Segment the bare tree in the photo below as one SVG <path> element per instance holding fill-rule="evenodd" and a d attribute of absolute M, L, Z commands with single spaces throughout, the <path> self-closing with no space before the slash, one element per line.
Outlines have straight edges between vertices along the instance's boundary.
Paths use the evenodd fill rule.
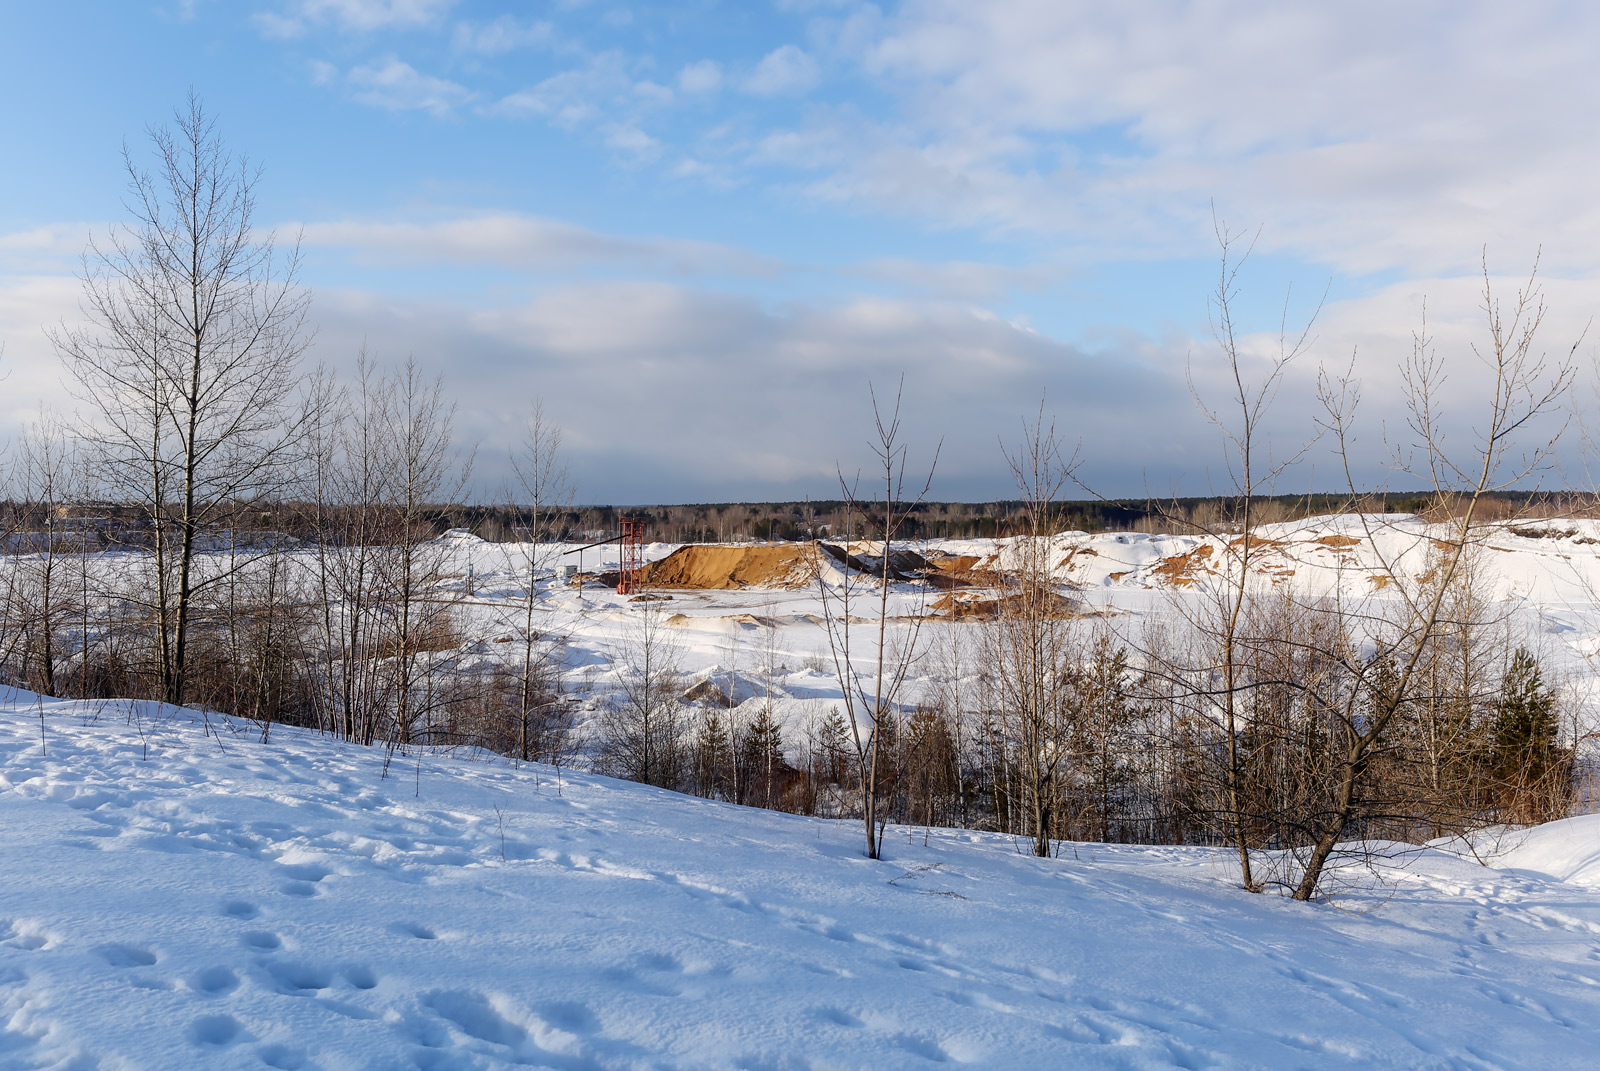
<path fill-rule="evenodd" d="M 377 559 L 384 535 L 381 510 L 389 495 L 389 475 L 378 446 L 385 390 L 381 374 L 363 349 L 358 357 L 355 382 L 337 393 L 328 418 L 313 429 L 314 467 L 312 527 L 316 534 L 316 575 L 320 615 L 325 726 L 344 738 L 370 744 L 374 741 L 386 705 L 375 652 L 381 620 L 377 613 Z"/>
<path fill-rule="evenodd" d="M 131 221 L 90 246 L 83 259 L 84 310 L 89 326 L 57 329 L 52 338 L 90 420 L 84 431 L 104 482 L 120 497 L 139 506 L 151 526 L 160 694 L 180 705 L 186 696 L 188 650 L 196 588 L 214 580 L 197 577 L 195 566 L 206 533 L 231 500 L 274 494 L 296 475 L 314 410 L 298 394 L 298 364 L 309 339 L 304 323 L 308 296 L 297 284 L 298 248 L 280 256 L 272 234 L 260 235 L 254 222 L 259 173 L 227 150 L 198 99 L 192 95 L 172 127 L 151 130 L 156 171 L 146 172 L 125 148 Z"/>
<path fill-rule="evenodd" d="M 470 475 L 470 459 L 459 463 L 453 452 L 453 405 L 444 398 L 442 377 L 427 378 L 415 361 L 411 359 L 381 381 L 374 443 L 380 468 L 386 475 L 387 494 L 381 504 L 382 527 L 375 572 L 387 639 L 381 652 L 390 671 L 392 711 L 396 743 L 409 745 L 448 698 L 438 692 L 440 666 L 436 655 L 456 648 L 455 610 L 459 595 L 441 590 L 450 565 L 448 548 L 436 541 L 435 506 L 455 501 L 463 493 Z"/>
<path fill-rule="evenodd" d="M 1210 588 L 1209 601 L 1193 624 L 1211 642 L 1207 666 L 1178 672 L 1197 683 L 1200 695 L 1223 728 L 1218 815 L 1237 856 L 1244 889 L 1262 891 L 1252 868 L 1251 848 L 1241 790 L 1250 756 L 1241 747 L 1242 731 L 1240 698 L 1246 686 L 1241 674 L 1240 629 L 1249 607 L 1259 542 L 1254 533 L 1257 498 L 1270 489 L 1313 446 L 1315 436 L 1274 459 L 1266 448 L 1264 423 L 1289 370 L 1308 350 L 1321 303 L 1297 332 L 1289 329 L 1287 300 L 1274 351 L 1259 378 L 1252 381 L 1236 315 L 1239 274 L 1253 250 L 1253 240 L 1236 254 L 1241 237 L 1218 220 L 1215 230 L 1220 248 L 1218 282 L 1208 301 L 1212 334 L 1223 363 L 1224 402 L 1208 404 L 1190 369 L 1190 388 L 1197 405 L 1221 435 L 1232 490 L 1224 514 L 1212 523 L 1188 515 L 1182 518 L 1185 527 L 1207 538 L 1208 546 L 1221 548 L 1223 583 Z"/>
<path fill-rule="evenodd" d="M 369 744 L 382 736 L 399 746 L 417 742 L 431 731 L 431 717 L 459 696 L 445 686 L 446 670 L 459 646 L 454 619 L 462 591 L 450 586 L 450 548 L 438 540 L 438 509 L 463 493 L 472 462 L 458 458 L 453 445 L 453 408 L 444 398 L 442 380 L 427 377 L 413 359 L 394 372 L 383 372 L 362 354 L 356 379 L 316 442 L 315 515 L 319 539 L 315 565 L 320 608 L 322 690 L 332 726 L 339 734 Z"/>
<path fill-rule="evenodd" d="M 1028 815 L 1034 855 L 1048 857 L 1058 833 L 1057 812 L 1072 733 L 1070 685 L 1069 603 L 1060 593 L 1055 570 L 1061 526 L 1058 502 L 1070 479 L 1075 460 L 1063 455 L 1054 423 L 1045 424 L 1043 401 L 1035 422 L 1023 421 L 1020 446 L 1003 451 L 1025 505 L 1024 531 L 1008 540 L 1009 563 L 998 589 L 988 651 L 1002 726 L 1010 747 Z"/>
<path fill-rule="evenodd" d="M 44 695 L 57 695 L 58 634 L 65 629 L 74 612 L 77 595 L 83 584 L 75 583 L 70 568 L 75 564 L 81 573 L 86 567 L 86 533 L 74 526 L 70 509 L 81 502 L 89 482 L 72 437 L 58 417 L 44 412 L 18 441 L 16 489 L 21 498 L 26 520 L 15 547 L 10 604 L 20 612 L 24 633 L 25 663 L 34 667 L 32 673 L 24 673 Z"/>
<path fill-rule="evenodd" d="M 872 393 L 876 438 L 872 448 L 878 462 L 882 501 L 864 503 L 858 494 L 859 480 L 851 483 L 840 472 L 840 485 L 849 506 L 847 523 L 852 529 L 858 518 L 868 524 L 878 538 L 876 568 L 877 596 L 870 651 L 870 671 L 859 666 L 854 615 L 867 597 L 847 563 L 855 556 L 845 552 L 840 556 L 848 565 L 838 588 L 829 585 L 825 570 L 819 569 L 817 580 L 836 677 L 839 683 L 859 786 L 860 807 L 865 826 L 867 858 L 880 858 L 881 730 L 891 718 L 916 657 L 921 617 L 918 613 L 898 644 L 891 639 L 889 604 L 895 547 L 915 507 L 925 498 L 937 463 L 937 450 L 921 489 L 907 501 L 905 478 L 907 450 L 900 437 L 900 392 L 887 419 Z"/>
<path fill-rule="evenodd" d="M 1306 901 L 1320 892 L 1329 860 L 1361 819 L 1374 763 L 1397 720 L 1427 692 L 1429 660 L 1442 636 L 1452 628 L 1451 609 L 1470 573 L 1474 553 L 1493 526 L 1485 515 L 1486 497 L 1533 478 L 1548 465 L 1565 424 L 1540 430 L 1560 413 L 1560 404 L 1574 377 L 1573 357 L 1581 339 L 1554 361 L 1536 346 L 1546 309 L 1537 282 L 1537 264 L 1507 310 L 1496 296 L 1485 257 L 1482 296 L 1486 345 L 1470 347 L 1482 370 L 1482 406 L 1468 446 L 1448 436 L 1450 421 L 1441 408 L 1447 366 L 1423 323 L 1402 370 L 1411 443 L 1397 446 L 1397 467 L 1432 487 L 1437 523 L 1411 541 L 1425 542 L 1427 567 L 1419 576 L 1378 537 L 1388 522 L 1370 514 L 1361 514 L 1368 540 L 1381 565 L 1387 599 L 1364 617 L 1363 623 L 1385 658 L 1348 667 L 1361 678 L 1365 709 L 1341 711 L 1327 790 L 1293 896 Z M 1351 373 L 1324 378 L 1322 394 L 1350 487 L 1355 488 L 1351 443 L 1359 388 Z"/>
<path fill-rule="evenodd" d="M 626 632 L 617 668 L 616 690 L 601 719 L 598 759 L 602 770 L 613 775 L 661 787 L 676 788 L 681 784 L 686 748 L 687 710 L 683 699 L 684 683 L 680 665 L 682 652 L 656 603 L 641 603 Z"/>
<path fill-rule="evenodd" d="M 518 705 L 520 758 L 525 762 L 538 753 L 545 723 L 559 697 L 556 685 L 562 649 L 560 639 L 536 627 L 540 574 L 549 567 L 549 555 L 541 538 L 552 514 L 570 506 L 574 494 L 561 448 L 562 430 L 546 415 L 541 401 L 535 401 L 529 414 L 520 448 L 510 457 L 515 477 L 513 515 L 527 519 L 526 540 L 515 540 L 510 544 L 521 557 L 517 570 L 526 578 L 521 601 L 521 640 Z"/>

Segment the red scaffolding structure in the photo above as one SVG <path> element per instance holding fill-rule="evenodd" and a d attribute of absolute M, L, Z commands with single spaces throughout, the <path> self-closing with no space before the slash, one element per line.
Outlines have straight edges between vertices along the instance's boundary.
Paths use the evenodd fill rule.
<path fill-rule="evenodd" d="M 620 518 L 618 594 L 633 594 L 642 591 L 643 563 L 642 550 L 645 521 L 639 518 Z"/>

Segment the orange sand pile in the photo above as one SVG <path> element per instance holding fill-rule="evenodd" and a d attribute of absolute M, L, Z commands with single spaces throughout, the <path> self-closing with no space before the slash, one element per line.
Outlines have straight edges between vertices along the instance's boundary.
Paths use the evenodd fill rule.
<path fill-rule="evenodd" d="M 1205 563 L 1213 554 L 1213 546 L 1203 543 L 1187 553 L 1177 555 L 1161 560 L 1153 570 L 1154 574 L 1176 588 L 1192 586 L 1196 581 L 1194 570 L 1206 568 Z"/>
<path fill-rule="evenodd" d="M 644 566 L 643 584 L 650 589 L 734 589 L 752 587 L 800 588 L 814 581 L 817 570 L 817 555 L 811 544 L 724 545 L 693 544 L 683 546 L 665 558 Z"/>
<path fill-rule="evenodd" d="M 1042 611 L 1044 617 L 1062 619 L 1079 616 L 1083 610 L 1080 604 L 1052 592 L 1040 607 L 1029 607 L 1024 596 L 1018 595 L 991 596 L 972 599 L 962 599 L 953 594 L 944 595 L 928 603 L 929 610 L 956 620 L 975 619 L 980 620 L 993 619 L 1005 614 L 1023 614 Z"/>

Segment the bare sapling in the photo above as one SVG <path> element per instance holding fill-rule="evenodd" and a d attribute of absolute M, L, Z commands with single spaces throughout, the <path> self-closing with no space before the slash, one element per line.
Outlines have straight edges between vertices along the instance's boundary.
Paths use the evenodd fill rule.
<path fill-rule="evenodd" d="M 626 631 L 616 670 L 616 688 L 602 715 L 597 759 L 602 770 L 611 775 L 665 788 L 677 789 L 682 781 L 687 753 L 687 708 L 683 697 L 682 650 L 656 603 L 640 604 Z"/>
<path fill-rule="evenodd" d="M 1024 505 L 1023 531 L 1006 541 L 1009 563 L 1003 583 L 996 589 L 994 621 L 989 629 L 988 659 L 994 678 L 1003 730 L 1015 755 L 1012 765 L 1019 777 L 1034 855 L 1047 858 L 1059 833 L 1059 807 L 1071 744 L 1072 726 L 1068 665 L 1071 659 L 1070 606 L 1056 577 L 1062 527 L 1059 502 L 1076 466 L 1076 456 L 1064 456 L 1054 423 L 1046 424 L 1043 400 L 1035 422 L 1022 421 L 1022 437 L 1016 449 L 1001 447 Z"/>
<path fill-rule="evenodd" d="M 18 441 L 15 485 L 22 502 L 18 529 L 12 536 L 18 556 L 12 559 L 6 604 L 17 612 L 23 658 L 22 677 L 34 690 L 51 697 L 60 694 L 57 673 L 60 645 L 58 638 L 73 618 L 78 587 L 69 573 L 74 562 L 82 571 L 88 533 L 71 514 L 84 498 L 89 484 L 75 441 L 61 419 L 44 412 Z"/>
<path fill-rule="evenodd" d="M 1209 403 L 1189 367 L 1190 390 L 1198 408 L 1220 436 L 1231 486 L 1223 512 L 1214 520 L 1170 512 L 1179 526 L 1201 536 L 1219 557 L 1219 583 L 1207 585 L 1199 602 L 1178 601 L 1179 611 L 1205 640 L 1205 665 L 1170 668 L 1194 688 L 1203 708 L 1221 727 L 1222 741 L 1215 816 L 1237 857 L 1243 888 L 1254 893 L 1264 888 L 1254 872 L 1242 786 L 1251 757 L 1242 742 L 1244 731 L 1241 697 L 1249 686 L 1241 671 L 1241 629 L 1252 595 L 1260 543 L 1255 536 L 1257 498 L 1272 491 L 1284 474 L 1307 454 L 1315 439 L 1274 455 L 1267 440 L 1266 423 L 1273 403 L 1291 369 L 1309 350 L 1321 302 L 1298 329 L 1290 329 L 1287 297 L 1273 350 L 1263 357 L 1247 353 L 1235 312 L 1239 296 L 1239 276 L 1253 249 L 1253 237 L 1240 253 L 1241 237 L 1219 221 L 1215 225 L 1220 251 L 1217 283 L 1208 300 L 1211 331 L 1221 362 L 1221 401 Z"/>
<path fill-rule="evenodd" d="M 518 753 L 522 762 L 541 757 L 550 751 L 545 738 L 558 720 L 551 717 L 552 708 L 561 701 L 557 685 L 562 649 L 560 638 L 536 627 L 540 576 L 547 570 L 557 549 L 543 541 L 553 515 L 570 507 L 574 492 L 562 452 L 562 432 L 536 399 L 527 419 L 520 448 L 511 455 L 514 477 L 512 514 L 527 521 L 526 539 L 509 544 L 521 558 L 515 565 L 526 581 L 520 603 L 520 653 L 518 705 Z M 557 753 L 561 748 L 551 740 Z"/>
<path fill-rule="evenodd" d="M 914 612 L 908 627 L 897 638 L 890 635 L 890 604 L 896 547 L 916 507 L 926 498 L 937 462 L 937 449 L 922 487 L 908 499 L 905 478 L 908 449 L 901 439 L 900 418 L 901 393 L 897 391 L 893 408 L 886 417 L 873 391 L 872 397 L 876 437 L 871 446 L 878 468 L 882 500 L 864 501 L 860 493 L 860 477 L 848 481 L 840 470 L 840 486 L 847 504 L 847 523 L 852 531 L 858 520 L 877 536 L 876 597 L 870 621 L 869 652 L 859 652 L 857 618 L 870 598 L 863 579 L 847 564 L 856 557 L 847 550 L 840 555 L 843 577 L 837 586 L 831 585 L 820 560 L 817 580 L 835 674 L 839 684 L 857 781 L 868 858 L 880 859 L 883 729 L 891 719 L 915 661 L 922 615 Z"/>

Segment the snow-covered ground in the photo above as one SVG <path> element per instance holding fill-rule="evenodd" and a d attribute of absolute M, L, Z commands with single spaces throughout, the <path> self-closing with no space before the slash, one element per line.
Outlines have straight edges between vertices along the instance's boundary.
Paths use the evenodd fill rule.
<path fill-rule="evenodd" d="M 839 699 L 820 589 L 815 585 L 661 592 L 670 600 L 654 603 L 670 625 L 678 662 L 691 680 L 712 679 L 771 696 L 793 744 L 813 718 Z M 1537 520 L 1488 528 L 1471 558 L 1483 579 L 1479 591 L 1499 602 L 1514 638 L 1538 651 L 1551 680 L 1567 684 L 1580 704 L 1591 701 L 1600 647 L 1600 520 Z M 1414 580 L 1430 570 L 1435 538 L 1443 534 L 1410 515 L 1342 515 L 1264 526 L 1257 530 L 1253 582 L 1263 589 L 1285 584 L 1299 595 L 1335 598 L 1355 617 L 1377 616 L 1397 597 L 1394 576 Z M 1110 621 L 1135 649 L 1145 624 L 1205 598 L 1226 575 L 1232 557 L 1220 538 L 1107 532 L 1056 536 L 1050 560 L 1065 593 Z M 540 586 L 536 623 L 570 641 L 566 685 L 602 703 L 632 622 L 645 607 L 594 583 L 580 589 L 549 580 Z M 451 548 L 454 574 L 476 577 L 464 618 L 477 635 L 514 634 L 519 620 L 513 605 L 524 590 L 526 549 L 456 536 Z M 952 672 L 950 653 L 966 645 L 964 673 L 978 668 L 972 621 L 953 622 L 937 609 L 941 592 L 897 583 L 889 604 L 901 642 L 917 619 L 923 653 L 901 698 L 914 704 Z M 986 540 L 935 540 L 913 546 L 928 555 L 967 556 L 981 571 L 1015 567 L 1017 555 L 1013 542 Z M 658 543 L 645 549 L 648 560 L 664 559 L 678 546 Z M 616 549 L 589 550 L 586 567 L 594 568 L 598 552 L 615 569 Z M 954 594 L 955 599 L 992 597 L 992 592 L 976 589 Z M 857 640 L 857 655 L 869 663 L 876 649 Z M 1600 710 L 1590 710 L 1585 726 L 1600 730 Z M 542 552 L 548 561 L 561 560 L 558 550 Z"/>
<path fill-rule="evenodd" d="M 399 757 L 281 728 L 262 746 L 250 726 L 142 704 L 57 701 L 0 693 L 0 1068 L 257 1068 L 858 1069 L 960 1064 L 989 1068 L 1593 1069 L 1600 1051 L 1600 887 L 1600 818 L 1571 819 L 1504 846 L 1498 870 L 1433 851 L 1335 904 L 1310 905 L 1238 891 L 1225 858 L 1205 849 L 1079 846 L 1054 859 L 1032 859 L 1006 836 L 891 830 L 886 861 L 862 859 L 856 825 L 737 808 L 594 777 L 456 756 Z"/>
<path fill-rule="evenodd" d="M 772 705 L 794 758 L 803 747 L 806 731 L 841 700 L 819 584 L 657 591 L 658 601 L 640 603 L 594 581 L 576 588 L 542 567 L 535 588 L 534 628 L 542 635 L 564 638 L 563 685 L 579 703 L 578 728 L 592 739 L 595 715 L 606 702 L 641 613 L 658 609 L 687 686 L 709 679 L 726 695 Z M 1473 557 L 1483 579 L 1479 590 L 1497 600 L 1515 641 L 1537 650 L 1549 680 L 1568 687 L 1584 733 L 1600 733 L 1600 540 L 1600 520 L 1539 520 L 1491 526 Z M 1284 585 L 1300 595 L 1336 597 L 1352 617 L 1381 616 L 1396 597 L 1392 574 L 1414 579 L 1428 572 L 1437 531 L 1410 515 L 1313 517 L 1259 528 L 1253 582 L 1263 589 Z M 1056 536 L 1050 558 L 1063 592 L 1112 625 L 1136 652 L 1147 626 L 1204 600 L 1229 569 L 1230 554 L 1220 538 L 1107 532 Z M 437 541 L 444 576 L 434 597 L 453 601 L 469 662 L 518 658 L 531 557 L 547 568 L 561 562 L 594 571 L 617 568 L 614 544 L 565 555 L 574 547 L 491 543 L 454 531 Z M 993 597 L 983 587 L 952 592 L 897 582 L 889 601 L 891 645 L 904 644 L 915 626 L 921 655 L 899 697 L 914 705 L 955 677 L 980 669 L 979 624 L 950 618 L 939 600 Z M 913 545 L 922 554 L 975 561 L 980 578 L 1016 565 L 1017 549 L 1012 541 L 935 540 Z M 92 589 L 114 591 L 143 566 L 140 554 L 104 553 L 91 559 Z M 298 581 L 311 599 L 316 557 L 300 551 Z M 876 649 L 857 634 L 858 672 L 871 677 Z M 824 557 L 826 587 L 836 595 L 846 574 Z M 643 556 L 655 562 L 680 549 L 674 544 L 652 544 Z M 0 570 L 28 562 L 25 556 L 0 557 Z M 870 596 L 851 610 L 857 615 L 877 609 Z"/>

